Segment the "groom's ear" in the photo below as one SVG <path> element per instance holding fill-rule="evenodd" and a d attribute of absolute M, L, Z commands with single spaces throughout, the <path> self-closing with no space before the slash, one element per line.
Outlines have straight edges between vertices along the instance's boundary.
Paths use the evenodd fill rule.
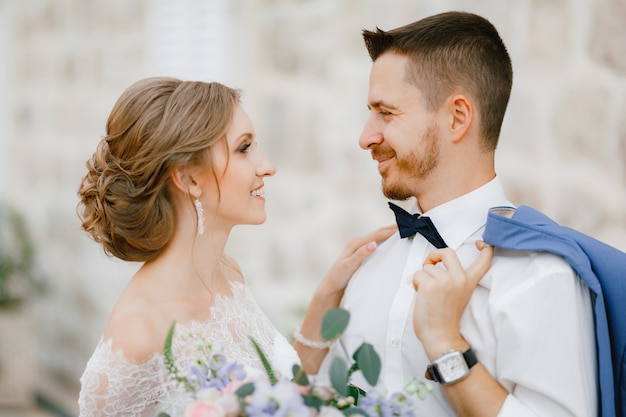
<path fill-rule="evenodd" d="M 470 129 L 474 121 L 474 108 L 470 98 L 463 94 L 457 94 L 449 98 L 447 110 L 448 108 L 449 122 L 447 128 L 454 142 L 458 142 L 464 138 Z"/>

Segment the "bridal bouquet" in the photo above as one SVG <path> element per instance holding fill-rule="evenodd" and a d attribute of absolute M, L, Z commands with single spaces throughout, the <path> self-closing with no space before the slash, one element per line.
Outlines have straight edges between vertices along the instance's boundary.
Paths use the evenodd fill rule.
<path fill-rule="evenodd" d="M 203 358 L 194 362 L 185 370 L 178 369 L 173 360 L 171 346 L 175 323 L 173 323 L 166 339 L 164 353 L 166 366 L 172 378 L 188 392 L 192 393 L 193 401 L 186 409 L 184 417 L 339 417 L 359 415 L 366 417 L 416 417 L 413 405 L 416 398 L 424 399 L 426 392 L 432 391 L 432 386 L 424 379 L 414 380 L 400 392 L 388 395 L 376 388 L 381 367 L 380 359 L 371 344 L 363 343 L 354 353 L 351 364 L 336 356 L 331 363 L 329 374 L 332 387 L 319 387 L 312 384 L 299 365 L 293 365 L 293 379 L 279 379 L 264 353 L 254 339 L 250 338 L 263 364 L 267 377 L 248 381 L 243 365 L 225 357 L 218 344 L 204 340 L 198 342 L 197 346 Z M 342 343 L 340 338 L 348 324 L 350 314 L 345 310 L 337 308 L 329 311 L 325 316 L 322 325 L 322 338 Z M 375 388 L 367 392 L 350 383 L 351 374 L 361 372 L 366 381 Z M 158 417 L 170 417 L 163 413 Z"/>

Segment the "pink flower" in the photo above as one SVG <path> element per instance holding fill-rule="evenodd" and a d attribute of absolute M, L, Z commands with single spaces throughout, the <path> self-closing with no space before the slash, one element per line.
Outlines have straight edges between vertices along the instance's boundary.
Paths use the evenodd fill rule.
<path fill-rule="evenodd" d="M 227 393 L 234 393 L 242 386 L 246 383 L 246 381 L 238 380 L 234 380 L 236 381 L 231 381 L 224 389 L 223 391 Z"/>
<path fill-rule="evenodd" d="M 332 399 L 335 395 L 334 391 L 329 387 L 323 386 L 315 386 L 311 388 L 314 395 L 324 400 L 328 400 Z"/>
<path fill-rule="evenodd" d="M 198 402 L 191 403 L 186 409 L 184 413 L 184 417 L 227 417 L 224 408 L 219 404 L 211 402 L 197 401 Z"/>

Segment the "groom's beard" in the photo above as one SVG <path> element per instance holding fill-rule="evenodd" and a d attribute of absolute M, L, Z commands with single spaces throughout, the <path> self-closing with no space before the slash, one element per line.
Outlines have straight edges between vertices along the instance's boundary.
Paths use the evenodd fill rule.
<path fill-rule="evenodd" d="M 390 148 L 381 149 L 378 147 L 372 150 L 372 157 L 395 155 L 395 166 L 391 166 L 385 171 L 381 173 L 382 179 L 382 189 L 384 196 L 392 200 L 403 201 L 415 196 L 419 187 L 419 182 L 425 178 L 438 166 L 440 157 L 439 135 L 435 125 L 431 124 L 420 140 L 421 146 L 412 152 L 405 155 L 399 155 Z"/>

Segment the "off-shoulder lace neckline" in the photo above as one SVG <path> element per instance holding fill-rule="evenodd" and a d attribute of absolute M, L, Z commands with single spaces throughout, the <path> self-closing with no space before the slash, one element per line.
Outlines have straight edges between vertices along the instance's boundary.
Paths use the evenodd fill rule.
<path fill-rule="evenodd" d="M 190 332 L 195 332 L 211 324 L 214 319 L 214 312 L 228 309 L 228 303 L 232 302 L 242 296 L 245 297 L 248 290 L 245 282 L 233 280 L 229 282 L 232 294 L 217 293 L 214 302 L 209 308 L 210 314 L 204 319 L 191 319 L 185 322 L 176 322 L 175 335 Z M 137 364 L 152 362 L 155 358 L 162 360 L 164 352 L 156 351 L 149 355 L 144 361 L 138 362 L 132 361 L 126 356 L 122 347 L 113 349 L 113 337 L 105 339 L 102 335 L 97 346 L 107 349 L 113 355 L 119 355 L 129 362 Z"/>
<path fill-rule="evenodd" d="M 292 365 L 298 361 L 297 355 L 287 340 L 277 330 L 263 312 L 244 282 L 232 281 L 231 285 L 232 295 L 218 295 L 210 309 L 210 317 L 205 320 L 192 320 L 178 324 L 172 340 L 172 355 L 177 368 L 184 370 L 198 358 L 197 337 L 218 343 L 222 346 L 224 355 L 229 359 L 243 364 L 249 375 L 261 375 L 264 369 L 257 352 L 248 338 L 253 337 L 271 362 L 283 374 L 288 376 Z M 182 413 L 190 395 L 173 384 L 164 362 L 162 352 L 154 352 L 145 362 L 137 363 L 127 360 L 122 349 L 112 350 L 112 338 L 105 341 L 101 338 L 81 378 L 81 391 L 79 397 L 80 417 L 113 416 L 141 417 L 157 415 L 160 411 L 175 415 Z"/>

